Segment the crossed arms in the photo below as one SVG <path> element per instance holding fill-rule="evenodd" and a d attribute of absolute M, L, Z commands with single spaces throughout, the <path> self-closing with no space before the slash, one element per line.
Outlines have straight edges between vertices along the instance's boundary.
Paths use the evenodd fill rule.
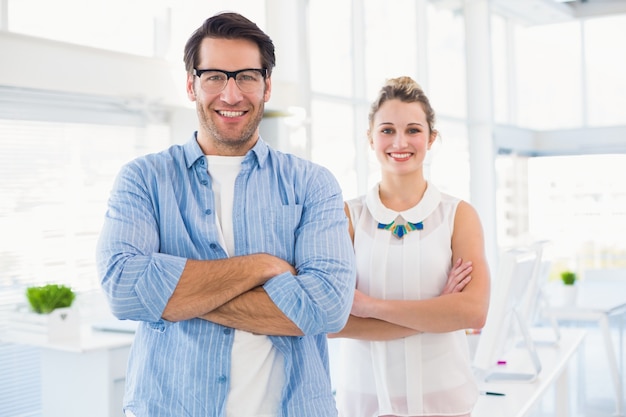
<path fill-rule="evenodd" d="M 159 174 L 180 168 L 187 175 L 187 166 L 169 166 L 157 171 L 140 160 L 128 166 L 119 175 L 109 201 L 109 206 L 98 245 L 97 255 L 102 287 L 108 297 L 111 310 L 116 317 L 147 322 L 173 322 L 199 318 L 227 326 L 259 334 L 288 336 L 339 331 L 345 325 L 354 291 L 354 260 L 339 188 L 329 172 L 308 178 L 306 196 L 298 196 L 298 200 L 307 202 L 301 206 L 292 201 L 276 207 L 274 220 L 282 229 L 278 230 L 275 223 L 260 225 L 256 230 L 256 236 L 241 239 L 249 254 L 227 258 L 217 243 L 215 228 L 203 215 L 206 202 L 185 187 L 171 185 L 172 174 Z M 256 218 L 252 217 L 246 222 L 254 222 Z"/>
<path fill-rule="evenodd" d="M 163 318 L 170 321 L 178 321 L 198 317 L 226 326 L 261 334 L 298 336 L 304 334 L 274 303 L 261 286 L 272 277 L 285 273 L 296 275 L 295 269 L 284 260 L 268 254 L 254 254 L 219 260 L 205 261 L 188 260 L 178 283 L 163 313 Z"/>
<path fill-rule="evenodd" d="M 357 290 L 355 294 L 350 317 L 346 326 L 339 332 L 328 337 L 342 337 L 366 340 L 388 340 L 410 336 L 422 332 L 446 332 L 462 329 L 483 328 L 488 310 L 490 289 L 489 274 L 484 252 L 484 246 L 482 228 L 477 213 L 469 203 L 461 202 L 457 209 L 452 240 L 452 257 L 456 260 L 449 273 L 446 285 L 439 297 L 421 300 L 388 300 L 373 298 Z"/>

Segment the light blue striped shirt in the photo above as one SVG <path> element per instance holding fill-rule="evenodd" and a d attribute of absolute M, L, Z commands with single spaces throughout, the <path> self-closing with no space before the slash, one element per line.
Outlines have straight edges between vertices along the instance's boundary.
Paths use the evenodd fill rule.
<path fill-rule="evenodd" d="M 224 417 L 229 385 L 233 329 L 197 318 L 174 323 L 160 317 L 179 280 L 187 259 L 220 259 L 228 256 L 220 245 L 215 218 L 216 209 L 206 160 L 194 136 L 186 144 L 173 146 L 163 152 L 138 158 L 123 167 L 113 187 L 97 251 L 99 274 L 112 311 L 119 318 L 140 321 L 128 364 L 124 405 L 138 417 Z M 236 254 L 269 253 L 281 258 L 295 266 L 299 274 L 284 273 L 267 281 L 264 288 L 274 302 L 306 335 L 301 337 L 271 336 L 272 342 L 284 356 L 286 385 L 283 389 L 279 417 L 324 417 L 337 415 L 330 384 L 326 333 L 341 330 L 349 314 L 355 283 L 355 266 L 340 187 L 329 170 L 305 160 L 273 150 L 260 138 L 253 149 L 247 153 L 235 183 L 233 215 Z"/>

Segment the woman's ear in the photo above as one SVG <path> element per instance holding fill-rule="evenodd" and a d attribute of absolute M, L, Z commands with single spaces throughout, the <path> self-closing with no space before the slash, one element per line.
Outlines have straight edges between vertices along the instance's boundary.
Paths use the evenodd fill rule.
<path fill-rule="evenodd" d="M 429 139 L 428 148 L 429 151 L 432 145 L 435 141 L 436 140 L 439 133 L 438 132 L 435 128 L 431 132 Z"/>
<path fill-rule="evenodd" d="M 370 130 L 369 128 L 366 132 L 367 137 L 368 141 L 369 144 L 371 149 L 373 149 L 373 138 Z"/>

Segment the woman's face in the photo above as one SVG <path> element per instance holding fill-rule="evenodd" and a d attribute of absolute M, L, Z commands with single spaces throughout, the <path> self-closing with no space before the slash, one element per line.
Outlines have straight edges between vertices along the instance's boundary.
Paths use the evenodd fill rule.
<path fill-rule="evenodd" d="M 369 133 L 370 146 L 374 151 L 381 165 L 381 169 L 385 172 L 402 175 L 422 170 L 426 152 L 430 147 L 435 138 L 435 134 L 431 132 L 424 112 L 421 103 L 415 102 L 411 103 L 403 102 L 397 99 L 384 102 L 375 115 Z"/>

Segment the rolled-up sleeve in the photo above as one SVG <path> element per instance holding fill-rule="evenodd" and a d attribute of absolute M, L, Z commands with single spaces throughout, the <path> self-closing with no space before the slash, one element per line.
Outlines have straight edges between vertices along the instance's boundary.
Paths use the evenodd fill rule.
<path fill-rule="evenodd" d="M 186 262 L 186 258 L 160 253 L 160 231 L 156 219 L 158 215 L 158 201 L 151 197 L 139 164 L 128 164 L 119 173 L 110 196 L 106 214 L 96 253 L 98 268 L 102 287 L 108 299 L 112 313 L 118 318 L 153 322 L 161 320 L 161 315 L 180 278 Z"/>

